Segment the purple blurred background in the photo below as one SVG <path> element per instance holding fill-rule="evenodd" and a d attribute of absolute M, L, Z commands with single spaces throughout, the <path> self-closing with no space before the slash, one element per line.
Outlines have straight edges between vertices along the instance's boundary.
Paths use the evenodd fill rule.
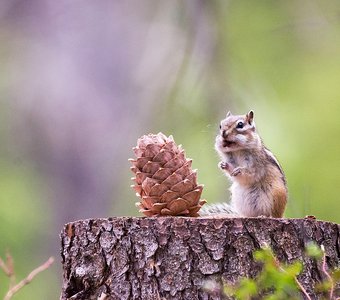
<path fill-rule="evenodd" d="M 0 0 L 0 257 L 8 247 L 14 256 L 18 280 L 52 254 L 57 258 L 54 266 L 18 293 L 15 299 L 59 299 L 61 272 L 58 235 L 64 224 L 78 219 L 139 214 L 133 203 L 138 200 L 132 191 L 128 158 L 134 155 L 131 149 L 142 134 L 161 132 L 173 135 L 177 144 L 182 144 L 198 173 L 199 182 L 205 184 L 203 195 L 208 201 L 226 201 L 229 197 L 227 180 L 217 168 L 218 159 L 213 147 L 219 121 L 229 109 L 235 114 L 254 109 L 257 126 L 267 146 L 277 155 L 287 175 L 290 197 L 286 216 L 301 217 L 314 214 L 321 218 L 340 222 L 338 207 L 340 161 L 339 156 L 340 98 L 340 7 L 337 1 L 302 0 L 298 2 L 276 1 L 160 1 L 150 0 L 130 1 Z M 6 285 L 0 285 L 0 297 L 5 293 Z M 0 282 L 7 282 L 5 276 L 0 272 Z"/>

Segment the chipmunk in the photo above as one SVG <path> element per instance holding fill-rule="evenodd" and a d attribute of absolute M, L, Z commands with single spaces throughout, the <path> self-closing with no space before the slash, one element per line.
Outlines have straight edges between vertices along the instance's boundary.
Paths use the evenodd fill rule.
<path fill-rule="evenodd" d="M 283 216 L 287 200 L 287 187 L 284 173 L 276 158 L 264 145 L 259 135 L 256 130 L 254 119 L 254 112 L 251 111 L 245 115 L 233 115 L 229 112 L 224 120 L 221 121 L 219 133 L 216 138 L 215 148 L 222 160 L 218 165 L 228 176 L 232 180 L 231 191 L 231 204 L 219 204 L 206 207 L 201 215 L 210 215 L 216 213 L 226 213 L 239 216 L 250 217 L 265 216 L 279 218 Z"/>

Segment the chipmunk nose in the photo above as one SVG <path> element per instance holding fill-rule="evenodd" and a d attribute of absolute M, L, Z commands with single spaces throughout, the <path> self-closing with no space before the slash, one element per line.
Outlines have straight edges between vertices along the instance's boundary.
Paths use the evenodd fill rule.
<path fill-rule="evenodd" d="M 227 137 L 227 135 L 226 130 L 223 130 L 222 132 L 222 136 L 225 140 Z"/>

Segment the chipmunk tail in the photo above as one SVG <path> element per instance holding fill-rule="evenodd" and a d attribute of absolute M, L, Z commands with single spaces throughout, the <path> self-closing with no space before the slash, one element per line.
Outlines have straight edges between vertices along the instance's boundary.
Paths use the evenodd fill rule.
<path fill-rule="evenodd" d="M 199 214 L 202 217 L 238 217 L 239 215 L 232 207 L 229 203 L 216 203 L 214 204 L 206 205 L 200 209 Z"/>

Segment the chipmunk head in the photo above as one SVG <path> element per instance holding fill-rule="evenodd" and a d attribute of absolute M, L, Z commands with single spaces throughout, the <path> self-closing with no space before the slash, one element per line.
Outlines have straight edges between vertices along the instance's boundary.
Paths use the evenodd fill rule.
<path fill-rule="evenodd" d="M 254 113 L 255 112 L 251 111 L 245 115 L 233 115 L 228 111 L 226 118 L 220 122 L 219 133 L 216 138 L 215 146 L 217 151 L 224 153 L 245 149 L 257 148 L 261 145 L 261 141 L 256 131 L 254 119 Z"/>

